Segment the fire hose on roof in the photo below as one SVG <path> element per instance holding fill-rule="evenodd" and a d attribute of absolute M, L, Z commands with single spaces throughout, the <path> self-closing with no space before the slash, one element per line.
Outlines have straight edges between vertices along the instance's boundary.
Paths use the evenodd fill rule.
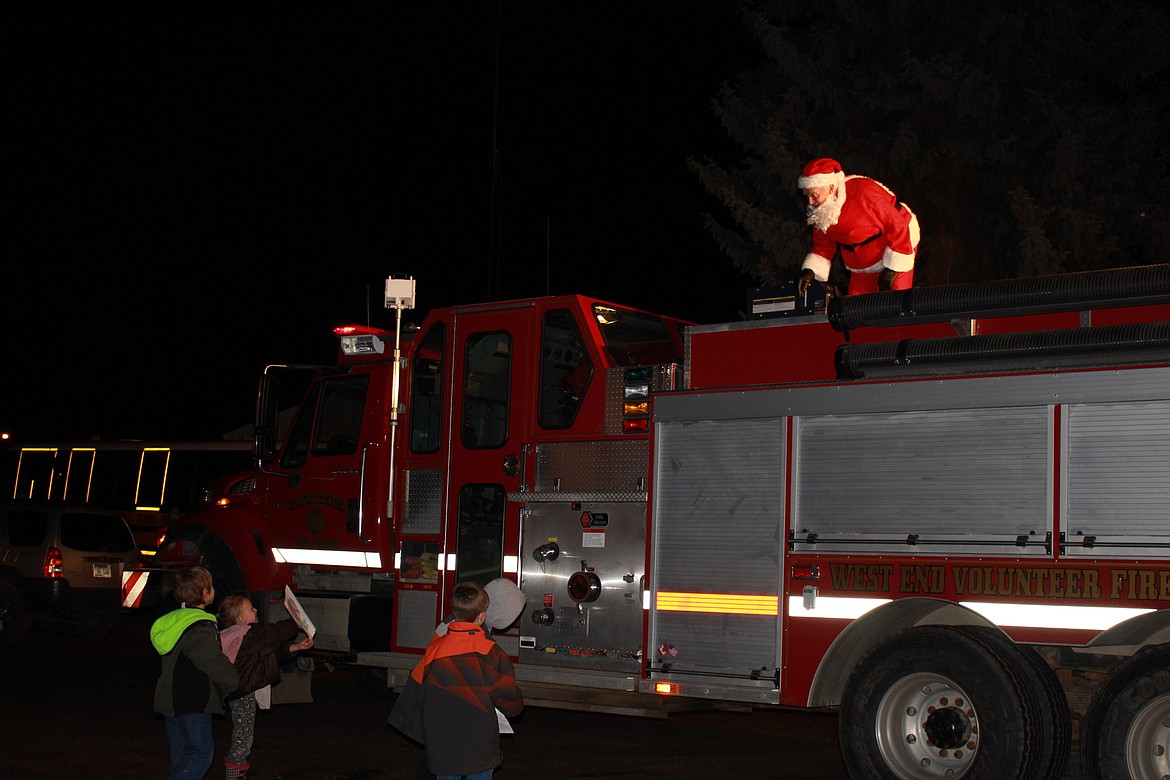
<path fill-rule="evenodd" d="M 1163 264 L 973 284 L 926 287 L 837 298 L 830 302 L 827 314 L 830 325 L 842 332 L 865 326 L 882 327 L 902 324 L 938 322 L 964 318 L 1006 316 L 1076 310 L 1090 303 L 1094 308 L 1143 305 L 1170 302 L 1170 264 Z"/>
<path fill-rule="evenodd" d="M 895 342 L 843 345 L 836 350 L 835 361 L 838 379 L 874 378 L 886 376 L 931 375 L 961 371 L 1041 370 L 1051 368 L 1081 368 L 1108 365 L 1133 365 L 1147 363 L 1170 363 L 1170 321 L 1089 328 L 1079 328 L 981 336 L 923 339 L 908 339 Z"/>

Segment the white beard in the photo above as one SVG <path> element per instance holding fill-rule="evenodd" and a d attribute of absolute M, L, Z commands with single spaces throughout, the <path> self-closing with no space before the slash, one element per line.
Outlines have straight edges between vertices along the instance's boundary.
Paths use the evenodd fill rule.
<path fill-rule="evenodd" d="M 840 217 L 843 204 L 838 197 L 834 197 L 822 203 L 819 207 L 807 207 L 807 223 L 815 229 L 824 232 L 837 223 Z"/>

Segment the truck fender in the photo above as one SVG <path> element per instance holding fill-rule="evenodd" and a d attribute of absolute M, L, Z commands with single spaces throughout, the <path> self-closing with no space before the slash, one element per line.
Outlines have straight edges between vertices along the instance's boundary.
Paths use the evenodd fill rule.
<path fill-rule="evenodd" d="M 231 593 L 246 592 L 246 584 L 241 567 L 233 550 L 215 531 L 200 525 L 184 525 L 174 528 L 167 536 L 164 547 L 179 543 L 189 543 L 200 550 L 203 565 L 212 570 L 217 582 L 217 591 L 224 587 L 225 591 L 221 594 L 217 592 L 217 600 Z"/>
<path fill-rule="evenodd" d="M 957 603 L 941 599 L 921 597 L 909 597 L 892 601 L 872 610 L 851 623 L 837 636 L 819 663 L 809 691 L 808 707 L 840 706 L 849 674 L 873 647 L 904 628 L 926 625 L 960 625 L 983 626 L 1001 630 L 981 615 Z"/>
<path fill-rule="evenodd" d="M 284 582 L 277 582 L 278 568 L 265 538 L 266 525 L 262 514 L 249 508 L 233 507 L 225 510 L 217 509 L 198 512 L 169 530 L 168 539 L 190 542 L 215 558 L 231 564 L 228 568 L 234 568 L 238 574 L 229 581 L 235 592 L 244 592 L 244 588 L 255 590 L 281 590 Z"/>
<path fill-rule="evenodd" d="M 1088 643 L 1087 648 L 1094 652 L 1129 656 L 1135 653 L 1139 648 L 1147 646 L 1170 644 L 1170 610 L 1156 610 L 1126 620 L 1104 631 Z"/>

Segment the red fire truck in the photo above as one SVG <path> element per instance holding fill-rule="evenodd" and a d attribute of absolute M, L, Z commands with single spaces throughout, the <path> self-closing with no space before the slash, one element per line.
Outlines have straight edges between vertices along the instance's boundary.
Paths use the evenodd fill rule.
<path fill-rule="evenodd" d="M 856 778 L 1065 777 L 1166 777 L 1170 770 L 1170 264 L 842 298 L 805 315 L 791 298 L 788 315 L 701 326 L 577 295 L 433 309 L 417 327 L 401 324 L 414 299 L 414 280 L 392 276 L 385 284 L 394 327 L 340 329 L 337 367 L 270 366 L 260 384 L 255 469 L 216 481 L 203 508 L 172 527 L 156 560 L 160 567 L 202 562 L 213 570 L 221 593 L 248 592 L 271 620 L 283 616 L 283 589 L 289 585 L 317 627 L 316 652 L 367 671 L 387 692 L 399 689 L 446 613 L 455 583 L 509 578 L 526 594 L 525 610 L 496 640 L 510 653 L 528 705 L 659 715 L 694 705 L 836 709 L 843 762 Z M 276 422 L 292 371 L 310 375 L 293 424 L 278 438 Z"/>

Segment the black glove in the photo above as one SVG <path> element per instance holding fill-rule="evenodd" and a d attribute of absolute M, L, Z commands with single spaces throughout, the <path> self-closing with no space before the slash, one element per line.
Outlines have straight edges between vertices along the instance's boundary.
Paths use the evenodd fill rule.
<path fill-rule="evenodd" d="M 815 277 L 814 272 L 810 269 L 804 269 L 797 281 L 797 293 L 802 296 L 806 294 L 808 289 Z"/>
<path fill-rule="evenodd" d="M 885 268 L 880 273 L 878 280 L 878 289 L 881 291 L 890 291 L 897 276 L 898 272 L 894 271 L 893 269 Z"/>

